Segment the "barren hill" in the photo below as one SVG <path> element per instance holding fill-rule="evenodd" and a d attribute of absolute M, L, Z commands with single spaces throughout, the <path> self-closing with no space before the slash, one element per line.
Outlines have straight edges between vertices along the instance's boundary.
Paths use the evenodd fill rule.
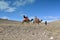
<path fill-rule="evenodd" d="M 0 23 L 19 23 L 19 21 L 11 20 L 5 19 L 1 19 L 0 17 Z"/>
<path fill-rule="evenodd" d="M 60 21 L 56 21 L 49 23 L 48 24 L 48 25 L 43 24 L 45 23 L 35 24 L 31 24 L 27 23 L 21 24 L 21 22 L 9 20 L 2 20 L 4 19 L 0 20 L 0 40 L 60 40 L 60 22 L 59 24 Z"/>

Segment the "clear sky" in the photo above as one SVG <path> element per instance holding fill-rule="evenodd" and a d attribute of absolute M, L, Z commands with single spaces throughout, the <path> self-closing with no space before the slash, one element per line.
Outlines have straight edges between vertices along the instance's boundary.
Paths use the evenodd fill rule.
<path fill-rule="evenodd" d="M 0 0 L 0 18 L 6 19 L 7 18 L 11 20 L 15 20 L 19 21 L 23 20 L 23 19 L 22 15 L 26 15 L 31 19 L 32 17 L 33 19 L 35 15 L 36 16 L 40 19 L 41 19 L 49 21 L 56 20 L 60 20 L 60 0 Z"/>

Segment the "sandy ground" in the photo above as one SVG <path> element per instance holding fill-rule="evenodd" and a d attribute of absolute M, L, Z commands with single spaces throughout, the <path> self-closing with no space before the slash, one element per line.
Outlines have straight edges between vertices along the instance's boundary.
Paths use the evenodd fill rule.
<path fill-rule="evenodd" d="M 31 25 L 27 24 L 17 24 L 19 25 L 15 24 L 0 24 L 0 40 L 60 40 L 60 26 L 56 27 L 55 28 L 56 25 L 51 26 L 53 25 L 51 24 L 46 25 L 42 24 L 38 24 L 40 25 L 34 24 L 29 24 Z"/>

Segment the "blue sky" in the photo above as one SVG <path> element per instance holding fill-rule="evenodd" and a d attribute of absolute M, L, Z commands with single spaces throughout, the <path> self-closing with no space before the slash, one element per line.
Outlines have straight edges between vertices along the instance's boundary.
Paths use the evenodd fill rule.
<path fill-rule="evenodd" d="M 35 17 L 33 16 L 36 16 L 40 19 L 47 20 L 47 21 L 60 20 L 60 0 L 0 0 L 0 18 L 12 20 L 16 20 L 19 21 L 23 20 L 22 14 L 23 15 L 27 15 L 30 19 L 33 18 Z"/>

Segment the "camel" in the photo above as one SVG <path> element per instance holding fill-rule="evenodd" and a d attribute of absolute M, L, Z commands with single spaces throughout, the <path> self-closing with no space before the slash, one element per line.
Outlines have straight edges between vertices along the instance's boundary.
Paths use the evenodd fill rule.
<path fill-rule="evenodd" d="M 37 23 L 38 24 L 42 22 L 44 20 L 40 20 L 36 17 L 35 16 L 33 23 Z"/>
<path fill-rule="evenodd" d="M 23 19 L 22 23 L 27 22 L 28 23 L 34 20 L 32 19 L 30 20 L 27 16 L 23 15 L 24 21 Z"/>

